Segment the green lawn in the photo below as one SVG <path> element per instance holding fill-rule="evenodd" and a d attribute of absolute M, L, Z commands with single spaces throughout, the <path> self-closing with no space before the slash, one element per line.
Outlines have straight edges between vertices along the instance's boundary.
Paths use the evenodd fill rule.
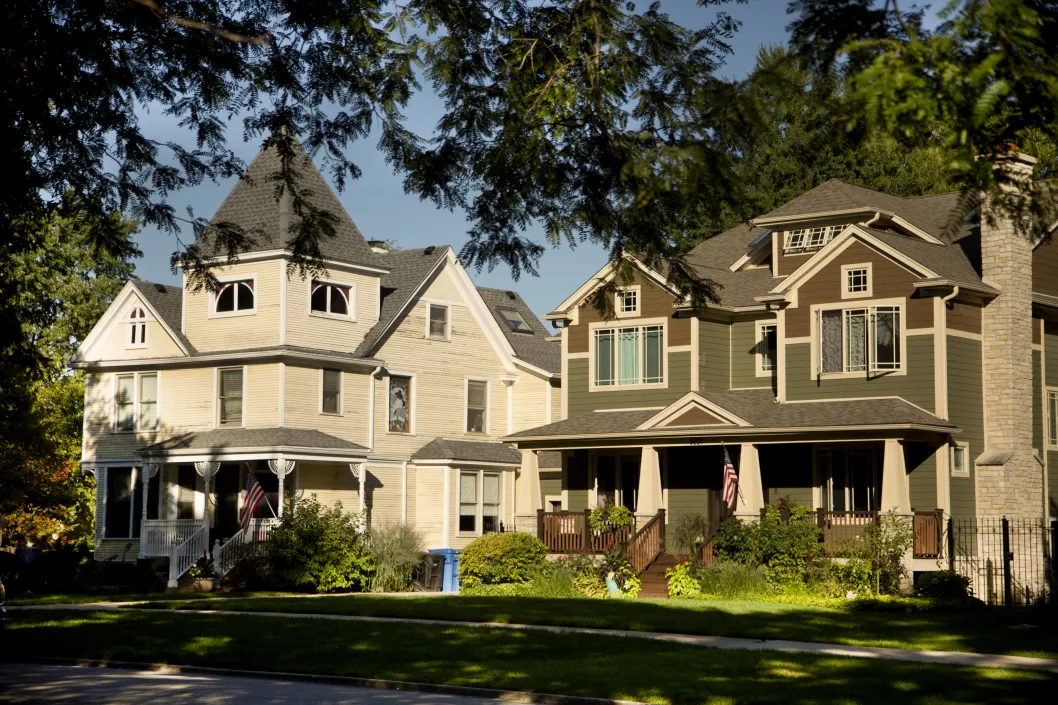
<path fill-rule="evenodd" d="M 281 592 L 228 593 L 223 592 L 203 593 L 158 593 L 84 594 L 61 593 L 55 594 L 8 596 L 7 606 L 25 606 L 130 602 L 139 602 L 155 600 L 176 601 L 185 601 L 209 599 L 259 597 L 272 597 L 292 594 Z"/>
<path fill-rule="evenodd" d="M 310 598 L 248 598 L 206 603 L 157 602 L 147 606 L 156 608 L 199 609 L 343 614 L 462 621 L 562 625 L 770 639 L 785 639 L 851 645 L 976 652 L 1058 658 L 1058 632 L 1035 624 L 1038 613 L 997 608 L 948 613 L 860 612 L 764 602 L 661 600 L 606 600 L 452 596 L 404 597 L 351 595 Z"/>
<path fill-rule="evenodd" d="M 991 670 L 797 654 L 711 649 L 612 637 L 390 623 L 327 622 L 252 616 L 216 616 L 138 611 L 125 612 L 21 611 L 13 613 L 7 630 L 0 633 L 0 658 L 13 659 L 40 656 L 118 660 L 338 675 L 484 687 L 666 703 L 894 703 L 993 703 L 1004 704 L 1049 702 L 1058 686 L 1058 677 L 1050 674 Z"/>

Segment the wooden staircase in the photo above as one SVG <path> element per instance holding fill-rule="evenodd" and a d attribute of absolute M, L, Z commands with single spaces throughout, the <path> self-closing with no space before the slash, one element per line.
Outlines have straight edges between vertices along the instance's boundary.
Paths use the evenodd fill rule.
<path fill-rule="evenodd" d="M 667 581 L 665 577 L 665 571 L 678 563 L 678 558 L 665 552 L 652 561 L 639 576 L 642 584 L 638 598 L 667 598 Z"/>

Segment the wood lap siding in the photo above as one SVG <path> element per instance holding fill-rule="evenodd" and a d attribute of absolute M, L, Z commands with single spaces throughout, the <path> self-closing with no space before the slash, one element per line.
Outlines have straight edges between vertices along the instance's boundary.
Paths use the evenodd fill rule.
<path fill-rule="evenodd" d="M 568 500 L 568 511 L 582 511 L 590 506 L 590 493 L 593 487 L 589 461 L 589 454 L 587 450 L 575 450 L 568 460 L 567 469 L 563 479 L 564 483 L 563 490 L 567 491 Z"/>
<path fill-rule="evenodd" d="M 314 496 L 325 506 L 333 507 L 340 501 L 345 512 L 359 512 L 359 481 L 353 475 L 347 463 L 303 463 L 298 463 L 297 474 L 298 491 L 303 493 L 305 497 Z"/>
<path fill-rule="evenodd" d="M 947 304 L 949 307 L 946 313 L 946 324 L 948 329 L 977 334 L 982 333 L 982 307 L 974 304 L 952 301 Z"/>
<path fill-rule="evenodd" d="M 209 302 L 213 294 L 204 290 L 197 292 L 185 291 L 184 333 L 192 344 L 201 352 L 227 351 L 233 348 L 252 348 L 278 345 L 280 341 L 280 280 L 278 273 L 280 263 L 276 261 L 255 261 L 217 268 L 214 272 L 218 277 L 239 276 L 249 277 L 256 275 L 255 297 L 256 313 L 249 315 L 228 316 L 216 318 L 209 318 Z"/>
<path fill-rule="evenodd" d="M 916 511 L 931 511 L 937 508 L 937 476 L 936 447 L 924 443 L 908 442 L 905 446 L 905 463 L 908 474 L 909 494 L 911 508 Z M 940 452 L 947 452 L 947 446 L 943 446 Z"/>
<path fill-rule="evenodd" d="M 183 357 L 184 353 L 156 319 L 147 320 L 147 346 L 143 348 L 131 348 L 126 347 L 130 337 L 130 325 L 126 320 L 128 312 L 137 305 L 145 308 L 138 297 L 134 297 L 131 301 L 121 308 L 115 317 L 83 357 L 85 361 L 146 359 Z"/>
<path fill-rule="evenodd" d="M 332 263 L 323 279 L 353 284 L 355 288 L 354 300 L 356 320 L 330 318 L 310 313 L 309 302 L 311 278 L 289 277 L 286 286 L 287 310 L 286 317 L 286 344 L 314 348 L 321 348 L 344 352 L 354 352 L 365 335 L 378 320 L 379 304 L 379 282 L 377 277 L 357 274 Z M 285 276 L 285 261 L 277 262 Z"/>
<path fill-rule="evenodd" d="M 732 389 L 749 388 L 765 388 L 773 386 L 771 377 L 757 377 L 756 372 L 758 361 L 757 357 L 758 353 L 757 326 L 756 321 L 737 321 L 731 325 L 731 353 L 730 376 Z"/>
<path fill-rule="evenodd" d="M 342 416 L 320 413 L 321 392 L 320 387 L 320 368 L 287 365 L 285 370 L 285 412 L 284 425 L 288 427 L 313 429 L 366 446 L 368 442 L 368 403 L 369 387 L 367 374 L 347 370 L 342 372 Z"/>
<path fill-rule="evenodd" d="M 562 487 L 562 474 L 561 470 L 555 470 L 551 471 L 545 470 L 540 470 L 540 489 L 541 495 L 540 499 L 541 505 L 545 510 L 550 510 L 550 506 L 546 502 L 546 496 L 557 496 L 561 495 Z"/>
<path fill-rule="evenodd" d="M 698 354 L 699 374 L 699 389 L 704 393 L 719 391 L 725 391 L 730 388 L 730 369 L 731 341 L 730 324 L 713 321 L 699 320 L 699 350 Z"/>
<path fill-rule="evenodd" d="M 952 511 L 953 516 L 973 516 L 975 512 L 974 466 L 973 459 L 980 455 L 984 449 L 982 398 L 982 373 L 981 342 L 948 334 L 947 338 L 948 356 L 948 390 L 949 420 L 963 430 L 956 440 L 970 443 L 969 478 L 954 476 L 950 478 Z"/>
<path fill-rule="evenodd" d="M 593 392 L 589 392 L 589 369 L 588 360 L 583 358 L 568 359 L 568 415 L 572 417 L 600 409 L 655 407 L 666 406 L 690 391 L 690 352 L 670 352 L 667 357 L 668 367 L 666 373 L 668 388 L 636 389 L 621 389 Z"/>
<path fill-rule="evenodd" d="M 266 364 L 264 365 L 250 365 L 245 368 L 243 411 L 243 425 L 248 428 L 273 428 L 278 426 L 279 364 Z M 304 428 L 315 428 L 311 425 Z"/>
<path fill-rule="evenodd" d="M 844 306 L 856 306 L 857 299 L 842 300 L 841 266 L 848 264 L 872 263 L 872 296 L 864 302 L 876 299 L 910 297 L 915 291 L 913 284 L 918 278 L 891 260 L 858 242 L 855 242 L 808 280 L 799 285 L 797 306 L 788 308 L 786 314 L 786 337 L 808 337 L 811 332 L 811 306 L 818 304 L 840 304 Z M 931 298 L 907 298 L 905 308 L 905 329 L 926 328 L 933 326 L 933 303 Z"/>
<path fill-rule="evenodd" d="M 1032 292 L 1049 296 L 1058 297 L 1058 246 L 1053 238 L 1048 237 L 1034 250 L 1032 261 Z"/>
<path fill-rule="evenodd" d="M 630 284 L 620 283 L 619 287 L 639 285 L 642 300 L 640 304 L 640 315 L 636 317 L 625 317 L 609 320 L 614 326 L 634 325 L 637 318 L 667 318 L 667 345 L 672 346 L 690 345 L 690 318 L 674 318 L 673 299 L 672 295 L 656 284 L 648 277 L 636 271 Z M 589 351 L 590 324 L 605 321 L 593 305 L 590 298 L 578 308 L 578 323 L 567 328 L 569 338 L 568 349 L 570 353 L 585 353 Z"/>

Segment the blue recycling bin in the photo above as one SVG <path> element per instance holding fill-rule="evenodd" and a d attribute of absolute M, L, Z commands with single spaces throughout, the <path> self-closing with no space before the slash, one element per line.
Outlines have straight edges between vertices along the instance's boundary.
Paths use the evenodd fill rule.
<path fill-rule="evenodd" d="M 453 593 L 459 593 L 459 557 L 460 553 L 457 549 L 446 548 L 442 549 L 431 549 L 428 553 L 439 555 L 443 555 L 445 559 L 444 564 L 442 578 L 442 592 Z"/>

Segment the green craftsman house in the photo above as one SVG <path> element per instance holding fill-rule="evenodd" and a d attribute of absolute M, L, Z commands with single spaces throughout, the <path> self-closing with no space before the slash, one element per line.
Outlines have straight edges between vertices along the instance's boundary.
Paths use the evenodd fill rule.
<path fill-rule="evenodd" d="M 606 500 L 627 506 L 644 521 L 655 515 L 670 526 L 689 511 L 719 519 L 725 510 L 720 500 L 725 448 L 740 475 L 737 515 L 752 516 L 783 499 L 821 511 L 830 541 L 842 537 L 841 528 L 891 509 L 914 518 L 919 537 L 914 554 L 935 564 L 943 551 L 938 529 L 946 517 L 1053 517 L 1058 487 L 1058 250 L 1050 238 L 1033 244 L 1001 219 L 977 216 L 951 227 L 961 201 L 958 193 L 906 199 L 831 180 L 772 211 L 700 243 L 687 257 L 699 276 L 717 284 L 718 302 L 695 312 L 659 272 L 626 253 L 636 272 L 629 281 L 608 264 L 545 317 L 560 328 L 562 388 L 560 420 L 507 436 L 523 453 L 516 508 L 520 525 L 545 524 L 540 510 L 572 517 Z M 602 317 L 590 298 L 603 285 L 613 294 L 613 318 Z M 998 165 L 1027 180 L 1033 159 L 1013 154 Z"/>

